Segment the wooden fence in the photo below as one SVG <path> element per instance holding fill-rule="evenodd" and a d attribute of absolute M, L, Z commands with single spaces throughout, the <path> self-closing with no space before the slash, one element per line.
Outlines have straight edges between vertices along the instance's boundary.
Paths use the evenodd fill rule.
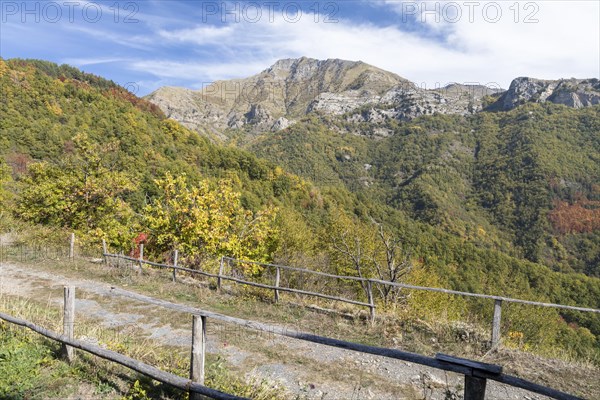
<path fill-rule="evenodd" d="M 64 244 L 43 242 L 38 243 L 34 242 L 29 242 L 25 243 L 21 241 L 14 242 L 10 241 L 3 241 L 0 237 L 0 262 L 6 262 L 13 261 L 17 262 L 48 261 L 66 260 L 73 261 L 78 258 L 92 258 L 98 255 L 97 250 L 78 245 L 75 234 L 71 232 Z"/>
<path fill-rule="evenodd" d="M 208 318 L 241 326 L 247 329 L 251 329 L 310 342 L 409 362 L 464 375 L 464 400 L 484 400 L 488 379 L 560 400 L 574 400 L 578 397 L 513 376 L 502 373 L 501 366 L 440 354 L 432 358 L 415 353 L 366 345 L 325 337 L 281 327 L 225 315 L 150 297 L 115 287 L 111 287 L 111 295 L 125 297 L 180 312 L 193 314 L 190 380 L 160 370 L 154 367 L 116 352 L 99 347 L 74 338 L 75 304 L 75 287 L 64 287 L 64 331 L 62 335 L 48 330 L 32 323 L 0 312 L 0 319 L 29 329 L 62 344 L 62 351 L 68 361 L 74 361 L 74 347 L 124 366 L 165 384 L 190 393 L 190 399 L 197 400 L 202 395 L 215 399 L 244 399 L 237 396 L 221 392 L 204 386 L 205 351 Z"/>
<path fill-rule="evenodd" d="M 485 400 L 485 390 L 488 380 L 492 380 L 515 387 L 560 400 L 567 400 L 580 399 L 578 397 L 513 376 L 504 374 L 501 366 L 474 361 L 442 354 L 438 354 L 434 357 L 429 357 L 419 354 L 399 350 L 366 345 L 316 335 L 287 328 L 221 314 L 146 296 L 119 288 L 113 287 L 110 292 L 114 295 L 121 296 L 183 313 L 188 313 L 205 318 L 202 326 L 206 329 L 206 324 L 209 319 L 237 325 L 247 329 L 255 330 L 328 346 L 405 361 L 455 373 L 465 375 L 464 394 L 464 400 Z M 206 331 L 201 332 L 205 335 Z"/>
<path fill-rule="evenodd" d="M 74 338 L 75 308 L 75 287 L 64 287 L 63 335 L 56 333 L 28 321 L 5 314 L 0 312 L 0 319 L 13 324 L 24 327 L 55 341 L 61 343 L 61 352 L 67 362 L 73 362 L 75 357 L 74 348 L 82 350 L 107 360 L 117 363 L 149 377 L 160 382 L 190 393 L 190 399 L 195 400 L 202 399 L 201 395 L 220 400 L 249 400 L 245 398 L 229 394 L 204 386 L 205 345 L 206 341 L 206 334 L 205 317 L 201 315 L 194 315 L 192 327 L 192 347 L 191 356 L 190 379 L 180 377 L 121 354 Z"/>
<path fill-rule="evenodd" d="M 584 312 L 600 313 L 600 309 L 582 307 L 517 299 L 499 296 L 457 291 L 443 288 L 425 287 L 396 282 L 391 282 L 377 279 L 338 275 L 289 266 L 257 262 L 248 260 L 240 260 L 229 257 L 221 257 L 219 269 L 217 274 L 195 269 L 186 268 L 178 265 L 178 251 L 173 254 L 174 264 L 167 264 L 152 262 L 144 259 L 144 252 L 143 245 L 140 245 L 140 258 L 129 257 L 122 254 L 112 254 L 108 252 L 105 241 L 103 244 L 103 256 L 106 261 L 110 258 L 122 259 L 136 263 L 141 269 L 144 264 L 155 267 L 172 269 L 172 278 L 175 282 L 177 270 L 216 279 L 218 289 L 221 288 L 223 279 L 240 284 L 266 289 L 273 290 L 274 301 L 279 301 L 279 292 L 286 292 L 322 298 L 365 307 L 369 309 L 370 321 L 374 323 L 376 307 L 373 294 L 374 285 L 382 285 L 405 289 L 432 292 L 484 299 L 494 300 L 494 307 L 491 328 L 491 348 L 497 347 L 501 340 L 501 322 L 502 306 L 504 302 Z M 321 277 L 358 282 L 366 288 L 368 302 L 364 302 L 347 298 L 289 287 L 281 286 L 281 274 L 283 270 L 299 272 Z M 274 279 L 272 284 L 252 282 L 239 277 L 225 274 L 224 268 L 226 260 L 246 264 L 253 264 L 268 268 L 275 269 Z"/>

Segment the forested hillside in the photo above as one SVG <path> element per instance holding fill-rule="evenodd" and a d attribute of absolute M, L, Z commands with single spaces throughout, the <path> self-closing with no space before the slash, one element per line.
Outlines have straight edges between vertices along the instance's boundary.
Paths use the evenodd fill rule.
<path fill-rule="evenodd" d="M 420 117 L 410 122 L 388 122 L 395 135 L 380 140 L 349 134 L 342 121 L 311 115 L 283 131 L 261 135 L 249 141 L 233 131 L 238 145 L 218 145 L 166 117 L 156 107 L 111 82 L 68 67 L 42 61 L 0 60 L 1 101 L 0 106 L 0 227 L 3 231 L 45 228 L 74 230 L 94 247 L 103 238 L 128 251 L 142 234 L 159 257 L 176 247 L 185 250 L 197 264 L 224 254 L 302 266 L 334 272 L 356 273 L 356 264 L 337 250 L 344 243 L 349 251 L 369 255 L 361 274 L 378 277 L 377 263 L 385 259 L 381 238 L 393 238 L 400 244 L 397 255 L 414 266 L 404 279 L 414 283 L 445 286 L 457 289 L 600 308 L 600 238 L 598 210 L 600 198 L 600 107 L 576 110 L 556 105 L 527 105 L 505 113 L 481 113 L 469 117 L 436 115 Z M 556 322 L 547 343 L 597 350 L 600 343 L 600 318 L 567 316 L 552 311 L 544 317 Z M 472 313 L 485 313 L 481 305 L 473 305 Z"/>
<path fill-rule="evenodd" d="M 591 276 L 600 277 L 600 107 L 576 109 L 552 104 L 529 104 L 509 112 L 483 112 L 470 117 L 441 115 L 425 116 L 410 122 L 398 123 L 392 120 L 388 124 L 394 135 L 374 141 L 368 135 L 357 135 L 349 133 L 355 129 L 329 117 L 310 117 L 281 132 L 265 135 L 240 145 L 265 158 L 283 163 L 288 169 L 321 185 L 340 185 L 370 201 L 376 201 L 406 212 L 412 217 L 476 244 L 550 266 L 555 270 L 566 272 L 581 272 Z M 364 130 L 372 128 L 365 123 Z"/>

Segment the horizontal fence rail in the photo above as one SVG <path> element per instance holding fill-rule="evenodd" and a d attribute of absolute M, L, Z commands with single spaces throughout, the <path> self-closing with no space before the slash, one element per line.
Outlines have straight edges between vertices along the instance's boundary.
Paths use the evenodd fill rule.
<path fill-rule="evenodd" d="M 316 275 L 341 279 L 375 283 L 408 289 L 436 292 L 447 294 L 489 299 L 544 307 L 548 307 L 578 311 L 600 313 L 600 309 L 589 308 L 557 304 L 532 301 L 511 298 L 500 296 L 458 291 L 442 288 L 426 287 L 387 281 L 373 278 L 367 278 L 352 276 L 337 275 L 295 267 L 244 260 L 227 257 L 223 257 L 224 260 L 228 260 L 240 263 L 258 265 L 268 267 L 274 267 L 289 270 L 302 272 Z"/>
<path fill-rule="evenodd" d="M 300 268 L 274 264 L 264 263 L 246 260 L 242 260 L 229 257 L 221 257 L 225 260 L 233 261 L 245 264 L 253 264 L 268 267 L 273 267 L 315 275 L 340 279 L 374 283 L 408 289 L 434 292 L 469 297 L 482 298 L 529 305 L 596 313 L 600 313 L 600 309 L 534 301 L 512 298 L 500 296 L 458 291 L 444 288 L 427 287 L 387 281 L 373 278 L 364 278 L 353 276 L 338 275 Z M 210 273 L 205 271 L 149 261 L 147 260 L 142 260 L 143 263 L 155 267 L 174 269 L 209 277 L 218 278 L 235 281 L 246 284 L 255 285 L 271 289 L 277 289 L 282 291 L 292 289 L 290 288 L 278 287 L 245 281 L 229 276 Z M 119 254 L 103 253 L 104 257 L 118 258 L 134 262 L 139 263 L 141 259 Z M 369 303 L 359 302 L 353 302 L 353 300 L 338 298 L 340 301 L 369 306 Z M 320 295 L 320 293 L 311 293 L 306 294 L 315 295 Z"/>
<path fill-rule="evenodd" d="M 141 263 L 160 268 L 167 268 L 219 279 L 220 280 L 227 280 L 255 287 L 280 291 L 306 295 L 344 302 L 351 304 L 369 307 L 377 307 L 369 303 L 363 302 L 325 294 L 286 287 L 258 283 L 245 280 L 231 276 L 220 274 L 215 274 L 200 270 L 187 268 L 173 265 L 158 263 L 128 256 L 117 254 L 104 253 L 104 257 L 111 257 L 131 261 L 135 263 Z M 349 279 L 360 280 L 355 277 L 348 277 Z M 332 277 L 336 275 L 325 274 Z"/>

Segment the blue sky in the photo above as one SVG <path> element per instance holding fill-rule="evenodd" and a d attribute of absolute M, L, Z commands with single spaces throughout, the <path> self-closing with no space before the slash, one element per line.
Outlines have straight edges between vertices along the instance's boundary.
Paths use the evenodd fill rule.
<path fill-rule="evenodd" d="M 197 88 L 219 79 L 245 77 L 260 72 L 279 59 L 306 56 L 320 59 L 337 58 L 363 61 L 396 73 L 429 89 L 452 82 L 485 84 L 507 88 L 514 77 L 527 76 L 549 79 L 577 77 L 600 77 L 600 4 L 597 0 L 581 1 L 418 1 L 286 1 L 94 1 L 68 0 L 27 2 L 0 0 L 0 55 L 4 58 L 36 58 L 69 64 L 113 80 L 142 96 L 163 85 Z"/>

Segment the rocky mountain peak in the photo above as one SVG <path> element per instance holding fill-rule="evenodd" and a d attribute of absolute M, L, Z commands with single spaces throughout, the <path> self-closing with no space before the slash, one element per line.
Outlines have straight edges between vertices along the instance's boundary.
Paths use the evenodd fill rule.
<path fill-rule="evenodd" d="M 409 81 L 397 75 L 362 62 L 337 59 L 320 60 L 304 57 L 293 59 L 282 59 L 263 71 L 248 78 L 228 81 L 217 81 L 202 90 L 196 91 L 178 88 L 159 89 L 146 98 L 156 104 L 170 117 L 175 119 L 192 129 L 203 130 L 208 125 L 213 132 L 219 135 L 228 128 L 241 128 L 251 126 L 253 130 L 280 129 L 293 123 L 294 118 L 301 117 L 311 110 L 311 104 L 323 94 L 323 99 L 339 94 L 344 98 L 350 97 L 355 98 L 353 105 L 343 110 L 351 110 L 399 85 L 413 85 Z M 274 124 L 274 121 L 285 121 L 287 122 Z"/>
<path fill-rule="evenodd" d="M 513 80 L 509 88 L 490 109 L 497 110 L 509 110 L 528 102 L 535 102 L 540 103 L 549 102 L 566 105 L 571 107 L 578 108 L 600 104 L 600 81 L 597 79 L 575 79 L 545 80 L 526 77 L 520 77 Z"/>

